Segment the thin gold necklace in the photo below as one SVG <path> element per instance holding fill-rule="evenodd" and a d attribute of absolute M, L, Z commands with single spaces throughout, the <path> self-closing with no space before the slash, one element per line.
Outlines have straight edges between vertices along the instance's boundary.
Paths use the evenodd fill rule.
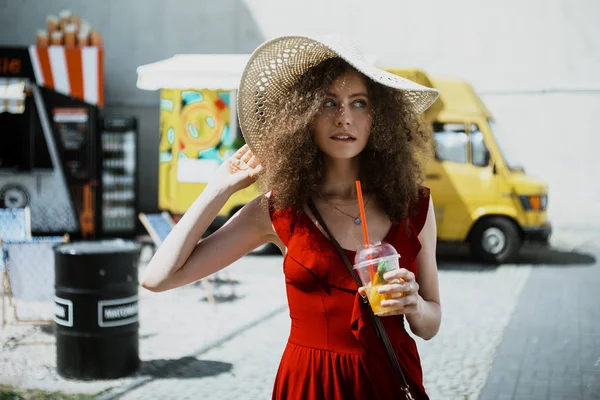
<path fill-rule="evenodd" d="M 331 203 L 325 198 L 323 196 L 320 192 L 317 192 L 318 196 L 325 202 L 330 206 L 339 212 L 353 219 L 355 224 L 357 225 L 361 225 L 362 221 L 360 217 L 360 213 L 356 217 L 340 209 L 333 204 Z M 365 211 L 366 213 L 366 208 L 369 202 L 370 198 L 369 196 L 365 204 Z"/>

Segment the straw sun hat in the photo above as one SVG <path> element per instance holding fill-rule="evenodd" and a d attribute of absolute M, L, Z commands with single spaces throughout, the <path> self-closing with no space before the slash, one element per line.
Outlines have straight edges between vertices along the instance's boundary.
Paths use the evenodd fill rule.
<path fill-rule="evenodd" d="M 380 69 L 368 63 L 363 55 L 353 43 L 338 35 L 329 35 L 313 38 L 306 36 L 282 36 L 271 39 L 257 48 L 251 56 L 243 72 L 238 92 L 237 104 L 240 127 L 245 140 L 253 152 L 260 158 L 266 132 L 260 128 L 273 112 L 273 108 L 296 80 L 310 68 L 325 60 L 339 56 L 364 75 L 378 83 L 400 91 L 405 98 L 410 110 L 418 114 L 430 107 L 439 95 L 439 91 L 418 84 L 412 81 Z"/>

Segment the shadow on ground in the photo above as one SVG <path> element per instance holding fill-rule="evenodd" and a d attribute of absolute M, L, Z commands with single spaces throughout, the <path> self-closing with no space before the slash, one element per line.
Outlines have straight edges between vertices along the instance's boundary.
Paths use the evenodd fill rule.
<path fill-rule="evenodd" d="M 207 281 L 212 288 L 219 288 L 223 286 L 227 286 L 232 288 L 236 285 L 240 284 L 239 280 L 232 278 L 230 278 L 228 273 L 218 272 L 209 277 Z M 203 281 L 196 281 L 191 285 L 203 287 L 202 285 Z"/>
<path fill-rule="evenodd" d="M 597 262 L 597 255 L 590 253 L 575 250 L 569 251 L 561 249 L 531 244 L 527 244 L 522 247 L 520 254 L 516 257 L 518 258 L 509 264 L 541 266 L 559 266 L 563 267 L 593 265 Z M 447 270 L 457 269 L 464 270 L 483 270 L 496 268 L 497 265 L 489 264 L 485 264 L 473 259 L 469 253 L 468 245 L 464 244 L 443 243 L 439 243 L 437 255 L 439 268 Z M 265 250 L 260 254 L 252 254 L 252 256 L 282 256 L 277 246 L 273 246 Z"/>
<path fill-rule="evenodd" d="M 36 326 L 40 331 L 41 332 L 48 335 L 55 335 L 54 326 L 55 325 L 36 325 Z"/>
<path fill-rule="evenodd" d="M 146 361 L 142 362 L 139 372 L 140 375 L 145 375 L 157 378 L 199 378 L 216 376 L 231 371 L 233 366 L 231 363 L 226 363 L 218 361 L 200 360 L 194 357 L 184 357 L 179 359 L 171 359 L 169 360 L 161 359 Z"/>
<path fill-rule="evenodd" d="M 585 266 L 590 266 L 595 264 L 597 260 L 596 256 L 590 253 L 578 251 L 568 251 L 550 247 L 531 245 L 524 245 L 516 259 L 509 264 L 515 265 L 552 266 L 568 267 Z M 456 245 L 440 244 L 438 248 L 437 256 L 439 269 L 446 270 L 460 269 L 461 270 L 478 270 L 495 269 L 497 265 L 482 263 L 472 258 L 469 252 L 468 246 L 461 244 Z"/>
<path fill-rule="evenodd" d="M 228 294 L 213 294 L 212 298 L 216 304 L 226 303 L 236 301 L 244 298 L 244 296 L 240 296 L 235 293 L 232 293 Z M 200 299 L 200 301 L 204 302 L 208 302 L 212 300 L 207 297 L 209 296 L 205 296 Z"/>

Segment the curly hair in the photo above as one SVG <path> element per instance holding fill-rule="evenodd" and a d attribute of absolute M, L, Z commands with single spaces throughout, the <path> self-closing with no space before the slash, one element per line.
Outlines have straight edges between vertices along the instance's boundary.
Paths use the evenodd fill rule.
<path fill-rule="evenodd" d="M 276 113 L 265 123 L 266 135 L 269 139 L 261 155 L 261 162 L 266 170 L 257 183 L 263 191 L 272 190 L 275 209 L 292 208 L 299 212 L 313 192 L 318 190 L 324 176 L 323 154 L 314 141 L 312 122 L 320 111 L 327 89 L 339 77 L 353 67 L 341 58 L 333 58 L 324 61 L 306 71 L 289 90 L 276 107 Z M 398 222 L 407 218 L 418 202 L 419 191 L 423 178 L 422 161 L 431 155 L 432 147 L 429 143 L 431 135 L 429 126 L 421 122 L 418 116 L 407 109 L 405 99 L 400 92 L 377 83 L 365 76 L 365 80 L 372 109 L 372 121 L 371 132 L 367 145 L 362 152 L 359 176 L 364 193 L 373 194 L 392 222 Z"/>

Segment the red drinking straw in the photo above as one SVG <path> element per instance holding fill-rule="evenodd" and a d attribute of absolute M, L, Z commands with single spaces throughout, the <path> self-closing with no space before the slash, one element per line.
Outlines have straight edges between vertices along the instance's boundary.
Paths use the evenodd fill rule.
<path fill-rule="evenodd" d="M 356 184 L 357 193 L 360 215 L 362 223 L 363 236 L 364 238 L 366 248 L 370 245 L 370 242 L 368 234 L 367 223 L 365 214 L 365 210 L 362 192 L 361 184 L 359 180 L 355 182 Z M 374 280 L 374 274 L 373 270 L 369 265 L 369 271 L 371 282 L 375 281 Z"/>

